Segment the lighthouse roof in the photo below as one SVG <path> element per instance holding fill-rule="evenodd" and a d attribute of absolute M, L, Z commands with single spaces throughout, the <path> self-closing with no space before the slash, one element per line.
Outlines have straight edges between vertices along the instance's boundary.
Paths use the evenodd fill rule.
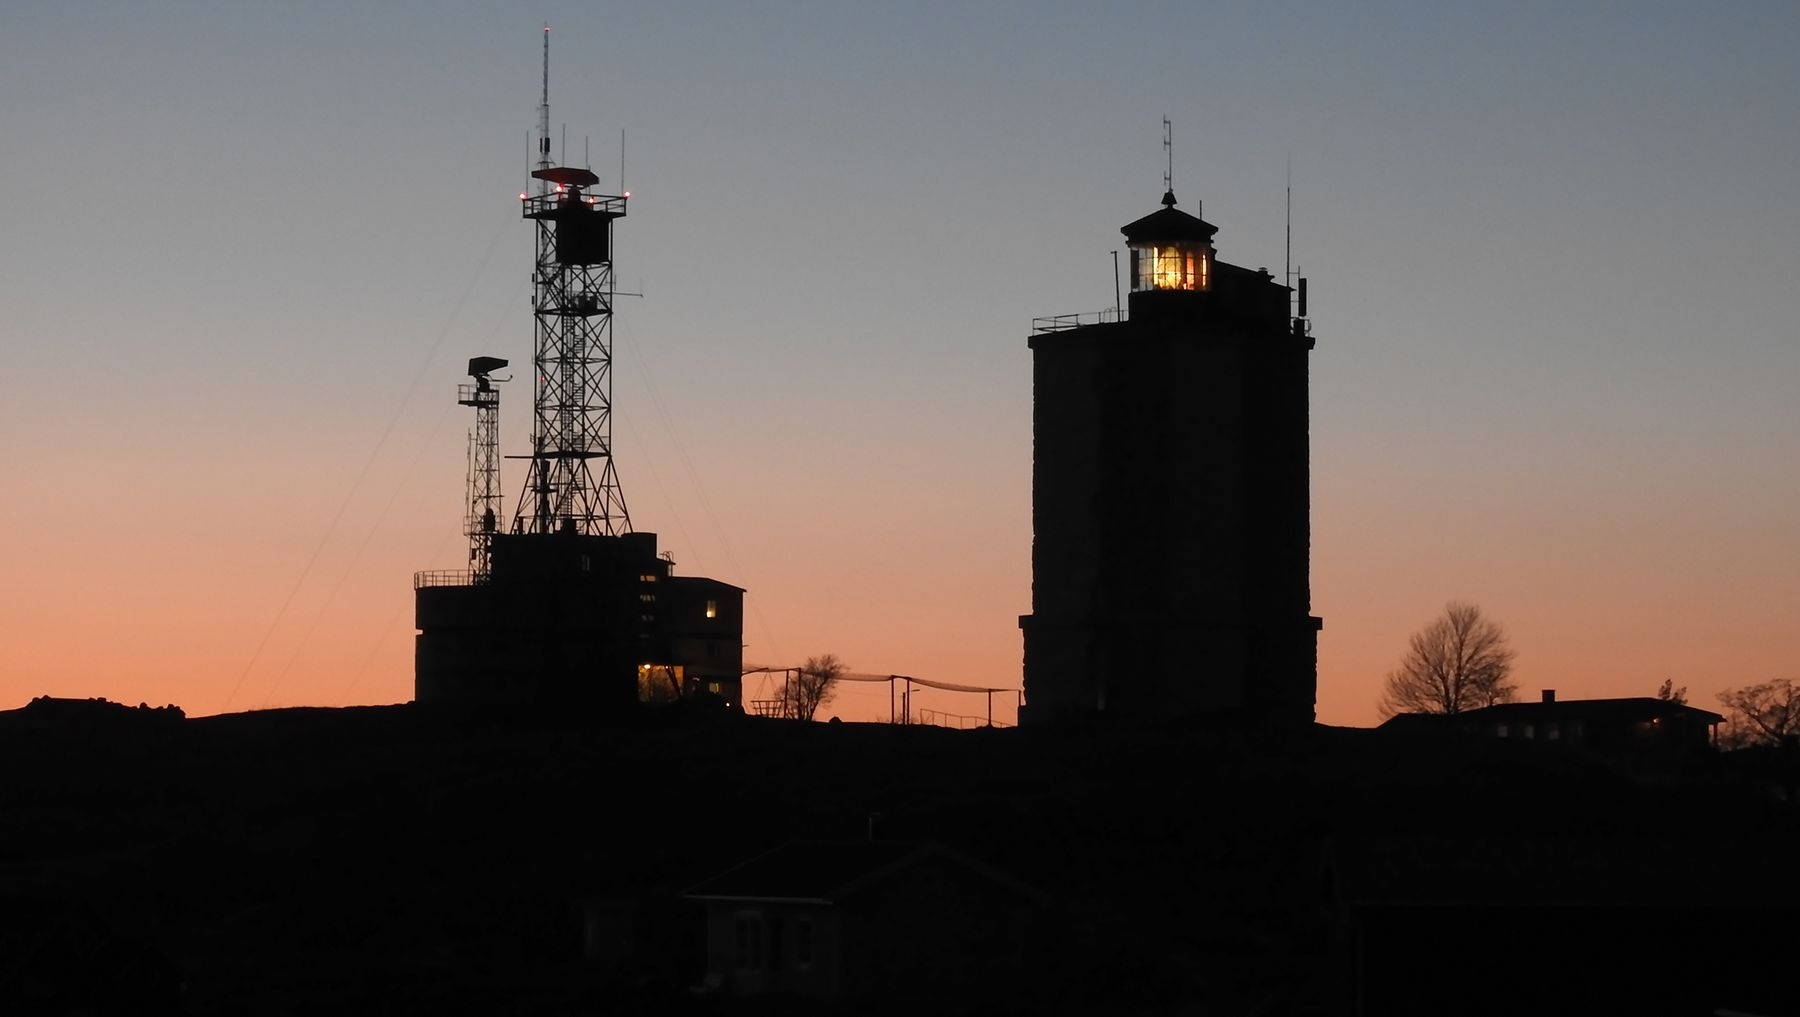
<path fill-rule="evenodd" d="M 1175 200 L 1171 191 L 1165 194 L 1163 201 L 1165 207 L 1123 226 L 1120 230 L 1129 242 L 1151 244 L 1199 241 L 1209 243 L 1218 228 L 1175 207 Z"/>

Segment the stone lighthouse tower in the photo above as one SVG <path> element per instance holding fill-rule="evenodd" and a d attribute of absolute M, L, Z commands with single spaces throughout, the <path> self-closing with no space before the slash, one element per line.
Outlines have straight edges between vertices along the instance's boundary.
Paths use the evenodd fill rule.
<path fill-rule="evenodd" d="M 1314 719 L 1318 619 L 1310 614 L 1309 543 L 1308 355 L 1312 347 L 1302 281 L 1297 315 L 1290 288 L 1263 271 L 1218 262 L 1213 241 L 1218 228 L 1180 209 L 1171 190 L 1158 210 L 1122 227 L 1131 264 L 1128 314 L 1037 319 L 1032 337 L 1034 394 L 1032 613 L 1023 617 L 1025 702 L 1021 720 L 1034 725 L 1098 713 L 1150 718 L 1237 709 L 1273 720 L 1306 723 Z"/>

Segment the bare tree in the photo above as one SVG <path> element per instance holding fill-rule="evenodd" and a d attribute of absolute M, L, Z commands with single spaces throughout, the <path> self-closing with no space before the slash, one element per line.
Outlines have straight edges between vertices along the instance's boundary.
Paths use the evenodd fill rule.
<path fill-rule="evenodd" d="M 1504 630 L 1472 604 L 1454 600 L 1446 605 L 1443 615 L 1412 635 L 1409 650 L 1397 668 L 1388 675 L 1379 706 L 1385 717 L 1408 712 L 1454 714 L 1511 700 L 1518 689 L 1508 681 L 1515 653 L 1508 647 Z"/>
<path fill-rule="evenodd" d="M 1776 679 L 1771 681 L 1719 693 L 1717 698 L 1728 709 L 1728 726 L 1720 741 L 1727 747 L 1735 748 L 1753 745 L 1779 744 L 1785 739 L 1800 734 L 1800 689 L 1790 679 Z"/>
<path fill-rule="evenodd" d="M 642 665 L 638 673 L 638 701 L 644 703 L 666 703 L 675 701 L 681 697 L 681 682 L 675 667 L 667 665 Z"/>
<path fill-rule="evenodd" d="M 1687 687 L 1683 686 L 1679 688 L 1673 687 L 1673 679 L 1666 679 L 1659 688 L 1657 698 L 1662 701 L 1685 705 L 1687 701 Z"/>
<path fill-rule="evenodd" d="M 780 695 L 782 715 L 804 720 L 812 720 L 818 709 L 833 696 L 839 678 L 846 670 L 846 666 L 831 653 L 809 658 L 783 685 Z"/>

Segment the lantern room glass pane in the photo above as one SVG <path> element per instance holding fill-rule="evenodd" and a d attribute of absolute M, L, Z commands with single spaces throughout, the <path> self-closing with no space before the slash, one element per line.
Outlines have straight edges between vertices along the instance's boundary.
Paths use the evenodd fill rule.
<path fill-rule="evenodd" d="M 1132 250 L 1133 275 L 1132 284 L 1133 291 L 1158 290 L 1204 290 L 1208 288 L 1209 263 L 1208 251 L 1204 248 L 1187 248 L 1177 245 L 1157 245 Z"/>

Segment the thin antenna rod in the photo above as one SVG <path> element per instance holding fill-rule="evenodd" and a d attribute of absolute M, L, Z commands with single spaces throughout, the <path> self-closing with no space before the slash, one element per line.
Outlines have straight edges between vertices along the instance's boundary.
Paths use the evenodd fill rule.
<path fill-rule="evenodd" d="M 1122 319 L 1122 302 L 1119 272 L 1118 250 L 1111 250 L 1113 269 L 1115 288 L 1115 319 Z"/>
<path fill-rule="evenodd" d="M 1163 132 L 1163 144 L 1167 161 L 1164 179 L 1166 194 L 1172 195 L 1172 123 L 1169 117 L 1165 116 L 1162 118 Z"/>
<path fill-rule="evenodd" d="M 625 129 L 621 127 L 620 134 L 620 138 L 619 159 L 620 163 L 619 170 L 619 189 L 621 195 L 627 195 L 625 187 Z"/>
<path fill-rule="evenodd" d="M 1288 153 L 1286 163 L 1286 203 L 1285 226 L 1284 283 L 1291 290 L 1293 283 L 1291 249 L 1292 199 L 1292 184 L 1291 153 Z"/>
<path fill-rule="evenodd" d="M 550 155 L 548 82 L 549 78 L 549 38 L 550 28 L 546 22 L 543 29 L 542 86 L 541 98 L 538 114 L 538 153 L 537 166 L 539 170 L 548 170 L 551 165 Z M 539 178 L 538 189 L 540 195 L 548 193 L 549 183 L 546 179 Z"/>

